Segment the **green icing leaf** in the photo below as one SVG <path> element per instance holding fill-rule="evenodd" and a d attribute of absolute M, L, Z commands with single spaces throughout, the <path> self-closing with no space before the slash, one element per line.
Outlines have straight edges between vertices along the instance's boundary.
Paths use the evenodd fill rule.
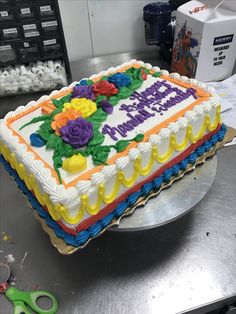
<path fill-rule="evenodd" d="M 108 76 L 104 76 L 100 79 L 103 80 L 108 80 Z"/>
<path fill-rule="evenodd" d="M 141 79 L 140 75 L 141 71 L 141 68 L 137 68 L 139 69 L 135 69 L 133 73 L 133 77 L 137 79 Z"/>
<path fill-rule="evenodd" d="M 109 153 L 105 152 L 102 152 L 98 155 L 92 155 L 92 160 L 95 165 L 97 165 L 106 164 L 106 163 Z"/>
<path fill-rule="evenodd" d="M 137 142 L 141 142 L 144 138 L 144 134 L 141 134 L 141 133 L 137 135 L 132 139 L 126 140 L 121 140 L 117 142 L 116 143 L 115 145 L 111 146 L 111 147 L 115 148 L 117 152 L 121 152 L 126 149 L 129 144 L 133 141 Z"/>
<path fill-rule="evenodd" d="M 62 158 L 59 154 L 58 156 L 54 151 L 53 160 L 53 162 L 54 168 L 58 176 L 58 178 L 61 185 L 62 181 L 62 180 L 59 169 L 57 169 L 62 167 Z"/>
<path fill-rule="evenodd" d="M 54 165 L 57 169 L 58 168 L 62 167 L 62 157 L 58 155 L 54 155 L 56 156 L 53 156 Z"/>
<path fill-rule="evenodd" d="M 52 118 L 48 115 L 41 115 L 43 116 L 36 117 L 31 120 L 27 123 L 20 127 L 22 128 L 18 129 L 21 130 L 25 127 L 31 124 L 36 123 L 41 121 L 45 121 L 49 120 L 52 121 Z"/>
<path fill-rule="evenodd" d="M 98 130 L 100 128 L 101 124 L 101 122 L 95 121 L 91 121 L 92 125 L 93 123 L 93 128 L 94 130 Z"/>
<path fill-rule="evenodd" d="M 144 67 L 142 68 L 146 74 L 150 74 L 150 70 Z"/>
<path fill-rule="evenodd" d="M 54 149 L 56 146 L 56 144 L 58 140 L 60 137 L 58 136 L 54 133 L 52 133 L 48 139 L 46 146 L 46 149 Z"/>
<path fill-rule="evenodd" d="M 63 104 L 61 101 L 61 99 L 53 99 L 51 100 L 54 105 L 58 108 L 59 107 Z"/>
<path fill-rule="evenodd" d="M 138 79 L 143 81 L 142 74 L 142 68 L 140 68 L 138 74 Z"/>
<path fill-rule="evenodd" d="M 115 148 L 117 152 L 121 152 L 126 149 L 129 144 L 130 144 L 130 140 L 121 140 L 117 142 L 116 143 L 113 147 Z"/>
<path fill-rule="evenodd" d="M 64 104 L 64 103 L 69 102 L 70 102 L 72 94 L 70 93 L 66 95 L 59 99 L 52 99 L 52 103 L 58 108 Z"/>
<path fill-rule="evenodd" d="M 140 133 L 141 134 L 137 134 L 133 139 L 133 141 L 137 142 L 141 142 L 144 138 L 144 134 Z"/>
<path fill-rule="evenodd" d="M 106 96 L 100 95 L 96 98 L 96 103 L 99 104 L 99 102 L 103 101 L 101 100 L 106 100 Z"/>
<path fill-rule="evenodd" d="M 87 85 L 93 85 L 94 83 L 92 80 L 88 79 L 87 81 Z"/>
<path fill-rule="evenodd" d="M 97 109 L 95 113 L 91 116 L 90 116 L 89 120 L 90 122 L 94 121 L 98 122 L 102 122 L 106 120 L 108 114 L 105 112 L 100 108 L 98 109 Z"/>
<path fill-rule="evenodd" d="M 81 150 L 76 149 L 78 150 L 73 150 L 69 153 L 68 154 L 66 157 L 70 157 L 74 155 L 78 155 L 79 154 L 85 157 L 89 155 L 90 154 L 85 151 Z"/>
<path fill-rule="evenodd" d="M 133 67 L 129 69 L 125 72 L 133 78 L 131 79 L 137 79 L 143 81 L 142 76 L 142 68 L 135 68 Z"/>
<path fill-rule="evenodd" d="M 72 94 L 70 93 L 66 95 L 61 98 L 60 99 L 62 103 L 63 104 L 71 101 Z"/>
<path fill-rule="evenodd" d="M 143 83 L 143 81 L 135 79 L 133 79 L 131 85 L 130 83 L 129 88 L 133 91 L 139 88 Z"/>
<path fill-rule="evenodd" d="M 62 150 L 63 156 L 67 157 L 73 152 L 73 148 L 70 144 L 66 144 L 66 143 L 62 141 Z"/>
<path fill-rule="evenodd" d="M 113 106 L 116 105 L 119 101 L 120 99 L 118 95 L 117 96 L 113 96 L 109 97 L 108 102 L 109 100 L 109 104 L 110 102 Z"/>
<path fill-rule="evenodd" d="M 92 117 L 90 117 L 86 119 L 88 121 L 93 124 L 93 130 L 95 130 L 95 131 L 99 129 L 101 125 L 101 122 L 97 121 L 94 121 Z"/>
<path fill-rule="evenodd" d="M 95 152 L 97 153 L 92 154 L 92 159 L 94 164 L 96 165 L 105 164 L 108 158 L 108 157 L 110 150 L 109 151 L 105 149 L 102 149 L 102 146 L 101 146 L 99 151 Z"/>
<path fill-rule="evenodd" d="M 94 133 L 93 138 L 89 141 L 88 146 L 88 147 L 93 146 L 99 145 L 103 143 L 105 138 L 105 136 L 98 131 L 97 129 Z"/>
<path fill-rule="evenodd" d="M 47 120 L 38 128 L 40 129 L 36 132 L 47 142 L 53 131 L 51 128 L 51 121 L 47 121 Z"/>
<path fill-rule="evenodd" d="M 124 99 L 130 97 L 133 91 L 129 88 L 125 87 L 121 87 L 119 90 L 118 96 L 120 99 Z"/>
<path fill-rule="evenodd" d="M 159 72 L 155 72 L 151 75 L 154 77 L 160 77 L 161 73 Z"/>
<path fill-rule="evenodd" d="M 50 114 L 52 118 L 57 114 L 62 112 L 63 108 L 63 105 L 60 106 L 56 109 Z"/>
<path fill-rule="evenodd" d="M 92 160 L 95 166 L 96 165 L 106 164 L 107 159 L 110 152 L 111 148 L 110 146 L 90 146 L 92 147 L 87 147 L 85 151 L 87 154 L 92 156 Z"/>

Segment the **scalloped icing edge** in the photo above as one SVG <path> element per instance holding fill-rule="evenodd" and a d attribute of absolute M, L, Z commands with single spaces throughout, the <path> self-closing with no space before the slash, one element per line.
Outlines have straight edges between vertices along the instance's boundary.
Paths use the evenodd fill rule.
<path fill-rule="evenodd" d="M 62 235 L 66 233 L 63 231 L 60 232 L 60 228 L 47 214 L 40 206 L 37 201 L 26 187 L 23 190 L 20 182 L 15 175 L 10 171 L 14 170 L 8 163 L 6 169 L 13 178 L 23 194 L 27 193 L 27 197 L 30 205 L 34 211 L 35 216 L 40 222 L 44 230 L 49 235 L 52 245 L 62 254 L 71 254 L 87 246 L 91 240 L 101 235 L 110 227 L 118 225 L 121 219 L 132 214 L 137 207 L 144 206 L 149 199 L 159 194 L 164 189 L 172 185 L 175 181 L 180 179 L 187 173 L 195 169 L 195 167 L 205 162 L 206 158 L 212 157 L 215 153 L 217 149 L 221 148 L 226 142 L 231 140 L 236 133 L 232 134 L 232 138 L 230 138 L 230 129 L 226 130 L 224 125 L 213 137 L 218 136 L 218 142 L 215 137 L 211 145 L 204 143 L 203 145 L 208 147 L 205 153 L 201 149 L 197 154 L 193 152 L 196 156 L 195 160 L 188 157 L 188 166 L 184 169 L 179 168 L 179 173 L 171 176 L 170 178 L 162 183 L 156 191 L 145 193 L 147 195 L 140 197 L 135 196 L 131 203 L 121 212 L 106 219 L 106 223 L 101 231 L 99 228 L 95 228 L 95 232 L 89 237 L 83 236 L 80 245 L 74 246 L 71 241 L 72 236 L 67 237 Z M 207 142 L 211 143 L 211 139 Z M 32 197 L 29 197 L 30 193 Z"/>

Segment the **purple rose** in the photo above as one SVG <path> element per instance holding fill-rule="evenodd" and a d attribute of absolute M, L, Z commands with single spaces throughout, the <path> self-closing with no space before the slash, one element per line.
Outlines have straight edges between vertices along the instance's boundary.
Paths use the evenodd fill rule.
<path fill-rule="evenodd" d="M 91 100 L 95 100 L 95 96 L 93 92 L 93 88 L 92 85 L 80 86 L 79 87 L 78 85 L 73 88 L 72 98 L 86 98 Z"/>
<path fill-rule="evenodd" d="M 93 135 L 93 124 L 80 117 L 74 120 L 72 120 L 68 121 L 67 125 L 62 127 L 60 130 L 62 138 L 65 142 L 69 144 L 76 149 L 80 148 L 86 145 L 92 137 Z"/>

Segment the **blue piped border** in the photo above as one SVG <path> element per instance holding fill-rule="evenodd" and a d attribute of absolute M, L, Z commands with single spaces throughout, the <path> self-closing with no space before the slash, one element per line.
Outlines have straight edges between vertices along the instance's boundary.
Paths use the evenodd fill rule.
<path fill-rule="evenodd" d="M 87 230 L 81 231 L 75 236 L 67 233 L 63 230 L 60 227 L 42 207 L 33 194 L 28 189 L 24 182 L 20 178 L 17 173 L 4 158 L 0 153 L 0 161 L 11 176 L 13 177 L 22 193 L 25 194 L 32 206 L 37 212 L 40 217 L 44 219 L 47 225 L 54 230 L 56 236 L 63 238 L 68 245 L 79 247 L 85 244 L 89 238 L 95 237 L 105 228 L 110 224 L 114 217 L 118 218 L 123 214 L 125 210 L 136 202 L 139 197 L 147 195 L 153 190 L 158 190 L 163 182 L 167 182 L 170 181 L 171 177 L 177 175 L 179 171 L 183 171 L 187 168 L 188 164 L 195 164 L 196 159 L 212 148 L 218 142 L 222 141 L 226 132 L 226 127 L 222 125 L 221 129 L 208 140 L 194 151 L 186 158 L 177 164 L 164 171 L 162 175 L 149 182 L 144 184 L 140 190 L 129 195 L 126 200 L 117 205 L 113 212 L 107 215 L 97 222 L 89 227 Z"/>

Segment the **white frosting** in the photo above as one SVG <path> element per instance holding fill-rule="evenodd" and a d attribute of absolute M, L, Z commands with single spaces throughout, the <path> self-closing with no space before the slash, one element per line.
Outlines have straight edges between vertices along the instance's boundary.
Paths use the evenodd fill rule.
<path fill-rule="evenodd" d="M 173 132 L 174 134 L 178 132 L 180 128 L 179 124 L 176 122 L 171 122 L 170 124 L 169 122 L 168 128 L 172 134 Z"/>
<path fill-rule="evenodd" d="M 150 70 L 151 68 L 152 70 L 152 65 L 149 63 L 145 63 L 144 66 L 145 67 Z"/>
<path fill-rule="evenodd" d="M 189 77 L 189 82 L 192 84 L 197 86 L 198 82 L 196 79 L 190 78 Z"/>
<path fill-rule="evenodd" d="M 133 161 L 140 155 L 140 151 L 136 148 L 131 148 L 128 154 L 129 154 L 129 157 L 131 161 Z"/>
<path fill-rule="evenodd" d="M 91 186 L 91 181 L 89 180 L 82 180 L 78 182 L 76 186 L 77 189 L 79 194 L 83 194 L 87 193 Z"/>
<path fill-rule="evenodd" d="M 148 151 L 150 151 L 151 147 L 152 146 L 150 142 L 145 142 L 143 143 L 139 143 L 137 147 L 140 151 L 141 153 L 142 154 Z"/>
<path fill-rule="evenodd" d="M 158 134 L 159 135 L 155 134 L 151 134 L 149 138 L 149 141 L 153 144 L 155 145 L 160 143 L 161 141 L 161 136 Z"/>
<path fill-rule="evenodd" d="M 107 166 L 104 166 L 102 170 L 101 171 L 105 177 L 105 178 L 109 178 L 115 174 L 117 173 L 116 165 L 111 165 Z"/>
<path fill-rule="evenodd" d="M 185 76 L 180 76 L 181 80 L 184 82 L 189 82 L 189 78 Z"/>
<path fill-rule="evenodd" d="M 195 107 L 194 105 L 193 111 L 199 116 L 203 114 L 204 110 L 202 107 L 203 106 L 196 105 Z"/>
<path fill-rule="evenodd" d="M 209 112 L 213 106 L 211 102 L 210 101 L 208 102 L 203 102 L 201 105 L 204 111 L 205 112 Z"/>
<path fill-rule="evenodd" d="M 164 139 L 165 139 L 169 137 L 170 136 L 170 132 L 171 132 L 169 128 L 162 128 L 159 133 L 159 134 L 163 140 Z"/>
<path fill-rule="evenodd" d="M 101 172 L 96 172 L 98 173 L 94 173 L 91 177 L 91 181 L 92 185 L 96 185 L 97 186 L 103 182 L 104 182 L 105 177 L 103 173 Z"/>
<path fill-rule="evenodd" d="M 180 79 L 180 74 L 175 72 L 173 73 L 171 73 L 170 76 L 171 77 L 178 80 Z"/>
<path fill-rule="evenodd" d="M 155 72 L 159 72 L 160 70 L 161 69 L 157 66 L 153 67 L 153 69 Z"/>
<path fill-rule="evenodd" d="M 184 117 L 179 117 L 181 118 L 178 118 L 177 122 L 180 128 L 181 129 L 186 128 L 188 124 L 188 119 Z"/>
<path fill-rule="evenodd" d="M 169 75 L 169 72 L 166 70 L 160 70 L 160 73 L 163 75 L 167 75 L 165 76 Z"/>
<path fill-rule="evenodd" d="M 117 158 L 115 164 L 103 167 L 101 171 L 92 175 L 90 180 L 81 180 L 74 186 L 66 189 L 63 185 L 58 184 L 56 180 L 52 175 L 50 169 L 46 168 L 43 162 L 36 159 L 34 153 L 28 152 L 25 144 L 19 142 L 18 137 L 13 134 L 6 124 L 6 120 L 33 107 L 57 94 L 59 91 L 54 91 L 48 96 L 43 96 L 37 101 L 31 101 L 25 106 L 20 106 L 14 111 L 9 112 L 4 119 L 0 121 L 0 140 L 8 145 L 11 151 L 15 153 L 17 158 L 22 162 L 28 171 L 34 175 L 41 189 L 50 196 L 50 200 L 54 203 L 60 203 L 67 206 L 71 213 L 75 215 L 80 199 L 79 195 L 89 193 L 92 186 L 96 188 L 100 184 L 105 181 L 112 178 L 117 174 L 117 170 L 130 167 L 132 173 L 133 163 L 140 154 L 148 153 L 151 149 L 152 145 L 157 145 L 161 146 L 162 141 L 166 141 L 172 133 L 178 134 L 179 130 L 186 128 L 189 122 L 193 121 L 197 117 L 210 112 L 213 107 L 217 106 L 219 99 L 213 89 L 209 89 L 206 84 L 200 83 L 195 80 L 180 76 L 176 73 L 172 73 L 170 76 L 176 79 L 189 82 L 211 93 L 209 101 L 205 102 L 185 113 L 184 117 L 180 117 L 176 122 L 170 123 L 167 128 L 162 128 L 158 134 L 153 134 L 149 136 L 148 142 L 138 144 L 136 148 L 130 149 L 128 156 Z M 153 67 L 149 64 L 145 64 L 141 61 L 132 60 L 115 68 L 111 68 L 96 75 L 91 76 L 90 80 L 110 73 L 114 73 L 125 66 L 129 66 L 135 63 L 139 64 L 155 71 L 161 71 L 162 75 L 169 75 L 167 70 L 162 70 L 158 67 Z M 70 87 L 76 86 L 77 82 L 73 82 Z M 60 91 L 67 91 L 66 86 Z M 155 124 L 160 123 L 156 120 Z M 148 120 L 145 125 L 149 123 Z"/>
<path fill-rule="evenodd" d="M 123 157 L 121 157 L 117 159 L 116 164 L 117 169 L 121 170 L 124 169 L 129 162 L 129 157 L 127 156 Z"/>
<path fill-rule="evenodd" d="M 189 111 L 185 112 L 184 116 L 188 119 L 189 123 L 194 122 L 197 117 L 196 111 L 195 113 L 192 109 L 191 111 Z"/>

